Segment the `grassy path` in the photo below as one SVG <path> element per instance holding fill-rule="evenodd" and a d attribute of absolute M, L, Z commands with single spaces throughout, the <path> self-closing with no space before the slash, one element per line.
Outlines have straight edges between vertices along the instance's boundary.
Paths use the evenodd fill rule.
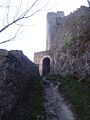
<path fill-rule="evenodd" d="M 44 96 L 45 101 L 44 103 L 46 112 L 46 116 L 45 120 L 75 120 L 75 118 L 70 108 L 69 107 L 64 101 L 62 97 L 59 93 L 58 89 L 59 83 L 57 82 L 52 82 L 45 80 L 45 79 L 44 77 L 44 83 L 43 81 L 44 85 L 45 98 Z"/>

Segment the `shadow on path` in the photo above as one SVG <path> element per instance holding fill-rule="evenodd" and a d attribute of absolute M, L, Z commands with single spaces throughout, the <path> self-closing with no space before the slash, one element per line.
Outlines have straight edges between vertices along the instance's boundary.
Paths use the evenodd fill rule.
<path fill-rule="evenodd" d="M 58 87 L 60 83 L 56 82 L 51 82 L 47 80 L 46 80 L 45 76 L 43 79 L 44 93 L 45 91 L 44 95 L 45 93 L 44 100 L 45 112 L 46 112 L 45 116 L 45 120 L 75 120 L 74 114 L 72 112 L 68 105 L 67 106 L 63 99 L 58 90 Z"/>

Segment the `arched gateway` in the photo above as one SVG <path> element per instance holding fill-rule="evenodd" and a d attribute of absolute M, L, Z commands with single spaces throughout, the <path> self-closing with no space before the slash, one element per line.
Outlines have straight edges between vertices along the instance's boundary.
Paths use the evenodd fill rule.
<path fill-rule="evenodd" d="M 42 75 L 48 75 L 50 72 L 50 59 L 47 57 L 43 59 L 42 68 Z"/>
<path fill-rule="evenodd" d="M 50 74 L 51 70 L 52 59 L 51 58 L 49 55 L 46 55 L 42 57 L 40 61 L 39 67 L 39 71 L 40 75 L 45 75 L 43 76 Z"/>
<path fill-rule="evenodd" d="M 39 52 L 34 54 L 34 63 L 38 66 L 40 75 L 45 75 L 43 76 L 50 74 L 51 73 L 52 59 L 48 52 L 49 51 L 42 51 L 44 52 Z"/>

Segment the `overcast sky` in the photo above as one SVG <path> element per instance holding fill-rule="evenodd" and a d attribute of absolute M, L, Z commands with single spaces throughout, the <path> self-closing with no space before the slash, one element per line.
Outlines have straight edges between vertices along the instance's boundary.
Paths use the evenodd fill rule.
<path fill-rule="evenodd" d="M 27 55 L 33 62 L 34 52 L 43 51 L 46 49 L 46 16 L 47 12 L 51 12 L 64 11 L 65 13 L 65 15 L 67 15 L 71 12 L 72 12 L 78 8 L 82 5 L 86 5 L 87 7 L 87 0 L 51 0 L 49 4 L 48 3 L 47 11 L 40 12 L 33 16 L 31 20 L 29 21 L 28 26 L 25 26 L 24 29 L 25 30 L 17 40 L 13 41 L 0 45 L 0 48 L 11 50 L 22 50 L 26 56 Z M 10 30 L 9 32 L 5 33 L 0 36 L 0 40 L 6 39 L 6 38 L 11 32 Z M 40 5 L 46 4 L 45 3 L 46 0 L 42 0 L 45 2 Z M 14 0 L 17 1 L 19 0 Z M 0 3 L 1 5 L 1 0 Z M 14 32 L 14 27 L 13 30 Z"/>

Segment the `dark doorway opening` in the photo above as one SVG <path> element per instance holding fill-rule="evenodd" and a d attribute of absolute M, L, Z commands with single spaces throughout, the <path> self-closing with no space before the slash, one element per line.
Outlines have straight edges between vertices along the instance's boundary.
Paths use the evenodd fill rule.
<path fill-rule="evenodd" d="M 48 58 L 44 58 L 43 61 L 43 75 L 48 75 L 50 72 L 50 59 Z"/>

